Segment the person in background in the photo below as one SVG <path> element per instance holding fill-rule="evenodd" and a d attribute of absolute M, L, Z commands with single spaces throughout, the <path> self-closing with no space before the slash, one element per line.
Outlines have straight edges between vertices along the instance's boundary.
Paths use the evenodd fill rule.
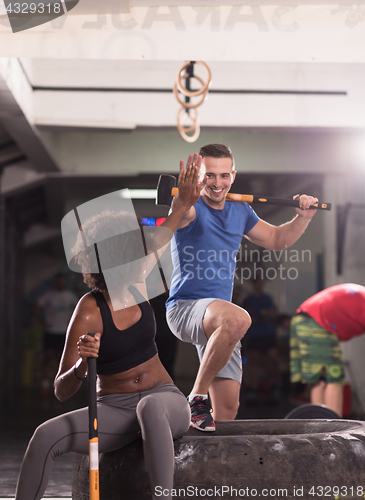
<path fill-rule="evenodd" d="M 50 394 L 50 390 L 55 373 L 52 373 L 52 366 L 58 367 L 64 345 L 67 327 L 74 308 L 78 300 L 77 296 L 73 291 L 66 289 L 66 278 L 64 274 L 57 274 L 52 281 L 52 287 L 39 297 L 33 308 L 33 313 L 35 320 L 42 326 L 44 333 L 43 342 L 44 354 L 41 372 L 41 395 L 45 397 Z"/>
<path fill-rule="evenodd" d="M 291 373 L 291 383 L 299 382 L 311 384 L 310 398 L 312 404 L 324 404 L 330 408 L 342 417 L 343 411 L 343 388 L 345 381 L 345 374 L 340 343 L 365 333 L 365 287 L 357 284 L 347 283 L 330 287 L 312 296 L 299 306 L 291 321 L 290 343 Z"/>
<path fill-rule="evenodd" d="M 269 376 L 270 390 L 270 402 L 278 402 L 281 394 L 280 389 L 281 385 L 279 363 L 279 354 L 276 343 L 276 328 L 275 324 L 276 308 L 273 300 L 271 296 L 263 291 L 264 285 L 264 280 L 260 277 L 256 277 L 253 281 L 253 290 L 251 294 L 247 296 L 243 302 L 242 307 L 247 310 L 251 317 L 252 323 L 246 335 L 246 343 L 248 363 L 247 366 L 250 376 L 250 387 L 247 393 L 247 402 L 253 403 L 259 400 L 261 370 L 265 370 Z"/>

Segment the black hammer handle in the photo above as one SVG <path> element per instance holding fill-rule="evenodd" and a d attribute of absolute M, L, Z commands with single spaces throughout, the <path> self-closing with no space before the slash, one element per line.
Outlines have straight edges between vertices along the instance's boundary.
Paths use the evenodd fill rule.
<path fill-rule="evenodd" d="M 299 200 L 280 198 L 259 196 L 253 195 L 242 195 L 238 194 L 228 193 L 227 196 L 227 200 L 234 201 L 244 201 L 250 203 L 266 203 L 272 205 L 290 206 L 299 208 Z M 310 206 L 311 209 L 331 210 L 331 203 L 323 203 L 319 202 Z"/>

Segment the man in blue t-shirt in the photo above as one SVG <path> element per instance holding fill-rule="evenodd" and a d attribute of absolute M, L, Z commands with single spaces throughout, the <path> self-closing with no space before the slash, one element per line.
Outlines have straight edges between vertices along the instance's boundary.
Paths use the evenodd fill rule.
<path fill-rule="evenodd" d="M 231 150 L 223 144 L 211 144 L 203 147 L 198 154 L 190 155 L 187 163 L 198 167 L 204 176 L 201 182 L 201 196 L 196 204 L 187 211 L 181 221 L 172 244 L 173 273 L 169 298 L 166 303 L 168 324 L 173 333 L 182 340 L 196 345 L 200 361 L 200 367 L 189 400 L 192 414 L 191 425 L 199 430 L 215 431 L 215 420 L 233 420 L 238 412 L 240 387 L 242 376 L 240 342 L 251 324 L 251 318 L 245 310 L 231 303 L 236 257 L 243 236 L 255 243 L 268 249 L 279 251 L 291 246 L 303 233 L 315 213 L 309 206 L 317 202 L 317 198 L 305 195 L 297 196 L 300 206 L 294 219 L 278 227 L 272 225 L 260 219 L 247 203 L 226 202 L 226 196 L 236 176 L 234 160 Z M 213 408 L 212 418 L 208 400 L 208 390 Z M 184 162 L 180 161 L 180 172 L 184 167 Z M 172 205 L 173 210 L 176 197 Z"/>

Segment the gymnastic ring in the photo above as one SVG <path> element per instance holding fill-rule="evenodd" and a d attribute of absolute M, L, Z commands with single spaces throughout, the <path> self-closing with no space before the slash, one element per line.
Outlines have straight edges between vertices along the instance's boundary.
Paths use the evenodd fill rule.
<path fill-rule="evenodd" d="M 173 88 L 173 92 L 176 98 L 180 105 L 187 109 L 191 109 L 196 108 L 202 104 L 207 96 L 208 90 L 207 90 L 203 93 L 202 97 L 197 103 L 185 102 L 181 101 L 179 96 L 176 81 Z M 203 83 L 203 80 L 198 77 L 193 77 L 196 78 Z M 187 77 L 187 74 L 182 77 Z"/>
<path fill-rule="evenodd" d="M 191 143 L 195 142 L 199 136 L 200 134 L 200 127 L 201 126 L 197 125 L 195 132 L 193 136 L 189 136 L 183 131 L 178 130 L 181 136 L 186 142 Z"/>
<path fill-rule="evenodd" d="M 192 119 L 194 120 L 194 124 L 191 126 L 186 128 L 180 123 L 181 117 L 182 112 L 186 112 L 186 108 L 181 107 L 178 113 L 177 120 L 177 127 L 180 134 L 183 139 L 187 142 L 191 143 L 196 141 L 200 134 L 200 127 L 198 121 L 198 116 L 197 111 L 198 110 L 194 109 L 195 115 Z M 195 130 L 193 135 L 188 137 L 187 133 L 192 131 Z"/>
<path fill-rule="evenodd" d="M 186 112 L 187 110 L 182 107 L 179 111 L 177 117 L 178 123 L 184 131 L 186 133 L 192 132 L 192 131 L 196 129 L 197 117 L 197 111 L 196 109 L 192 109 L 192 112 L 193 110 L 195 114 L 194 117 L 189 117 L 195 122 L 190 127 L 186 127 L 181 123 L 179 122 L 182 122 L 182 112 L 184 111 Z"/>
<path fill-rule="evenodd" d="M 181 108 L 178 113 L 177 120 L 178 120 L 177 124 L 178 130 L 182 138 L 187 142 L 195 142 L 198 137 L 199 137 L 200 133 L 200 127 L 198 121 L 198 115 L 197 110 L 194 109 L 195 116 L 193 117 L 194 123 L 192 126 L 188 127 L 184 127 L 181 122 L 182 114 L 182 112 L 186 112 L 185 108 Z M 194 133 L 191 137 L 186 134 L 190 132 L 194 130 Z"/>
<path fill-rule="evenodd" d="M 181 78 L 186 78 L 185 75 L 181 76 L 182 71 L 184 71 L 191 64 L 189 60 L 183 64 L 178 72 L 178 76 L 176 81 L 177 87 L 180 92 L 187 97 L 195 97 L 200 95 L 205 92 L 208 88 L 211 80 L 211 73 L 209 67 L 202 61 L 195 61 L 195 63 L 203 66 L 206 70 L 208 74 L 208 81 L 204 84 L 202 83 L 203 87 L 197 91 L 190 91 L 184 88 L 181 83 Z M 194 75 L 193 78 L 200 79 Z"/>
<path fill-rule="evenodd" d="M 176 82 L 179 91 L 184 95 L 188 97 L 195 97 L 200 95 L 205 92 L 208 88 L 211 80 L 211 73 L 209 68 L 204 62 L 200 61 L 195 61 L 195 63 L 203 66 L 207 70 L 208 76 L 208 81 L 204 84 L 202 83 L 203 87 L 197 91 L 190 91 L 184 88 L 181 83 L 181 78 L 186 78 L 186 76 L 181 74 L 191 63 L 188 61 L 183 64 L 178 73 L 178 76 Z M 195 74 L 193 77 L 199 79 Z"/>

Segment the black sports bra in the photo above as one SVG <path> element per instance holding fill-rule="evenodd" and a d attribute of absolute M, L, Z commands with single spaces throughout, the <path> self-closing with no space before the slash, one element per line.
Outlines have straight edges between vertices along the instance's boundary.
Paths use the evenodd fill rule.
<path fill-rule="evenodd" d="M 115 326 L 110 309 L 103 294 L 98 291 L 92 291 L 101 313 L 103 325 L 103 333 L 101 337 L 99 355 L 97 359 L 97 373 L 100 375 L 107 375 L 123 372 L 137 366 L 153 357 L 157 352 L 157 347 L 155 342 L 156 328 L 156 323 L 154 313 L 152 307 L 135 287 L 131 286 L 129 289 L 138 303 L 142 313 L 141 317 L 134 325 L 124 330 L 120 330 Z"/>

